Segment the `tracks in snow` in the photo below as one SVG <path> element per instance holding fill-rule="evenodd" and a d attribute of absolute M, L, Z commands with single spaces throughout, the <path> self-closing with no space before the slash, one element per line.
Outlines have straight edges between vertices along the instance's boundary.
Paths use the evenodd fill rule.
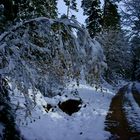
<path fill-rule="evenodd" d="M 140 94 L 135 87 L 135 84 L 128 84 L 120 89 L 116 95 L 112 100 L 109 111 L 106 117 L 105 126 L 105 130 L 110 132 L 111 133 L 111 137 L 107 139 L 110 140 L 140 140 Z"/>

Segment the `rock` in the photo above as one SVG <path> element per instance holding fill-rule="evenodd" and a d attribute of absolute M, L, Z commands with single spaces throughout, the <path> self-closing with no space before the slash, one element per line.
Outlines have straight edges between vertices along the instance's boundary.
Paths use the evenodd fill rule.
<path fill-rule="evenodd" d="M 69 115 L 73 115 L 72 114 L 79 111 L 81 107 L 79 106 L 83 103 L 81 102 L 83 101 L 74 99 L 71 99 L 67 100 L 61 103 L 59 101 L 58 105 L 61 110 Z"/>

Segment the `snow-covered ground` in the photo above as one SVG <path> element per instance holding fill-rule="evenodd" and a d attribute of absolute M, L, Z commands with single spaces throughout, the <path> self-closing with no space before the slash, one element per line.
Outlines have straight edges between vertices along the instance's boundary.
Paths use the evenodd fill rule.
<path fill-rule="evenodd" d="M 129 84 L 129 86 L 126 94 L 125 95 L 125 101 L 126 99 L 124 106 L 125 111 L 127 119 L 133 130 L 134 132 L 135 130 L 139 132 L 140 130 L 140 108 L 134 98 L 132 94 L 132 84 Z M 135 83 L 135 87 L 138 89 L 140 89 L 140 85 L 139 83 Z"/>
<path fill-rule="evenodd" d="M 21 131 L 22 135 L 28 140 L 65 140 L 63 139 L 70 140 L 103 140 L 107 139 L 110 135 L 109 132 L 104 131 L 104 122 L 109 108 L 110 102 L 116 91 L 111 89 L 111 86 L 109 86 L 105 85 L 106 88 L 103 87 L 103 90 L 99 89 L 96 92 L 95 88 L 87 85 L 73 86 L 73 84 L 71 84 L 65 90 L 63 95 L 62 96 L 58 95 L 52 98 L 44 98 L 39 92 L 36 96 L 37 105 L 33 109 L 31 113 L 31 116 L 29 116 L 25 118 L 25 113 L 24 109 L 23 96 L 18 93 L 18 90 L 14 93 L 18 95 L 18 100 L 22 101 L 22 103 L 18 103 L 15 96 L 12 100 L 15 104 L 20 104 L 19 106 L 23 107 L 17 111 L 17 123 Z M 83 102 L 83 104 L 80 110 L 70 116 L 63 112 L 57 107 L 52 111 L 46 112 L 42 106 L 47 104 L 48 103 L 52 104 L 53 106 L 57 105 L 59 101 L 64 101 L 68 99 L 71 98 L 81 98 Z M 78 91 L 74 96 L 72 91 Z"/>
<path fill-rule="evenodd" d="M 140 94 L 140 83 L 136 82 L 135 83 L 135 87 Z"/>

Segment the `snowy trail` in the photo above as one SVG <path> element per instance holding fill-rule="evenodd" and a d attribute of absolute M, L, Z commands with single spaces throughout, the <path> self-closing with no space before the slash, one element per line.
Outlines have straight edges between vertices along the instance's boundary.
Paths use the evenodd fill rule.
<path fill-rule="evenodd" d="M 139 107 L 140 107 L 140 83 L 139 85 L 136 83 L 134 83 L 132 88 L 132 92 L 133 96 Z"/>
<path fill-rule="evenodd" d="M 24 137 L 28 140 L 65 140 L 63 139 L 72 140 L 131 140 L 140 140 L 140 105 L 139 107 L 140 99 L 139 101 L 140 95 L 140 88 L 139 90 L 140 85 L 132 83 L 122 87 L 115 96 L 116 91 L 112 89 L 109 85 L 105 85 L 103 89 L 105 93 L 102 93 L 100 89 L 98 90 L 94 87 L 89 86 L 84 84 L 77 87 L 73 87 L 73 85 L 68 86 L 63 95 L 58 95 L 52 98 L 43 97 L 40 92 L 37 95 L 37 107 L 33 110 L 31 118 L 24 120 L 24 114 L 17 117 L 17 121 L 19 125 L 20 130 Z M 58 105 L 60 101 L 63 102 L 70 99 L 82 99 L 81 107 L 79 111 L 74 113 L 70 116 L 61 110 Z M 46 112 L 43 107 L 47 103 L 55 106 L 54 110 L 49 110 L 51 111 Z M 23 113 L 23 110 L 17 112 Z M 21 99 L 22 103 L 23 101 L 22 97 Z M 15 101 L 16 99 L 12 100 Z"/>
<path fill-rule="evenodd" d="M 106 86 L 105 85 L 104 91 L 104 95 L 99 88 L 97 92 L 96 89 L 97 88 L 86 85 L 81 85 L 77 87 L 73 87 L 71 84 L 71 86 L 67 88 L 63 95 L 58 95 L 52 98 L 46 98 L 48 97 L 43 98 L 41 95 L 38 95 L 38 106 L 34 110 L 32 113 L 31 119 L 27 119 L 25 123 L 24 118 L 23 119 L 24 115 L 20 115 L 18 120 L 17 121 L 20 120 L 24 121 L 19 123 L 19 127 L 24 137 L 28 140 L 66 140 L 106 140 L 110 135 L 110 133 L 104 130 L 104 122 L 109 108 L 110 102 L 112 98 L 114 95 L 114 90 Z M 83 102 L 79 111 L 74 113 L 70 116 L 62 111 L 57 105 L 60 101 L 65 101 L 69 99 L 78 99 L 76 98 L 81 98 Z M 41 113 L 41 108 L 42 110 L 44 109 L 40 107 L 43 104 L 44 100 L 48 103 L 51 104 L 57 107 L 53 110 L 48 112 L 45 112 Z M 73 91 L 77 90 L 77 95 L 73 95 Z"/>
<path fill-rule="evenodd" d="M 138 103 L 139 102 L 140 104 L 140 100 L 138 100 L 138 96 L 140 99 L 140 95 L 137 89 L 134 94 L 134 84 L 129 84 L 121 88 L 114 98 L 112 100 L 108 114 L 107 113 L 105 124 L 106 124 L 105 129 L 105 130 L 110 132 L 112 135 L 113 136 L 109 137 L 109 140 L 131 140 L 131 139 L 135 140 L 139 140 L 140 138 L 140 107 Z"/>

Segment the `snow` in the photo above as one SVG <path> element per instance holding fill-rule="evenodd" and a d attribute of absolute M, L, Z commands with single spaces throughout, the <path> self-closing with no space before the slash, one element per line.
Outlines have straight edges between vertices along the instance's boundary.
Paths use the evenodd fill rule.
<path fill-rule="evenodd" d="M 3 131 L 5 127 L 4 128 L 3 124 L 0 123 L 0 140 L 2 137 Z"/>
<path fill-rule="evenodd" d="M 92 40 L 84 26 L 74 19 L 68 19 L 63 17 L 56 19 L 49 19 L 45 17 L 38 17 L 40 18 L 31 19 L 24 22 L 21 22 L 16 25 L 11 27 L 8 31 L 0 35 L 0 51 L 2 55 L 2 59 L 0 61 L 4 66 L 0 69 L 0 73 L 5 77 L 8 77 L 10 82 L 12 82 L 16 84 L 21 92 L 25 92 L 24 96 L 26 96 L 27 91 L 31 88 L 38 88 L 42 94 L 51 94 L 52 87 L 57 90 L 65 86 L 65 83 L 69 82 L 70 78 L 78 80 L 81 80 L 80 77 L 85 80 L 89 81 L 91 85 L 97 75 L 100 76 L 106 66 L 102 49 L 100 45 L 96 40 Z M 55 31 L 52 26 L 56 26 L 57 24 L 59 28 Z M 32 24 L 36 24 L 34 25 L 38 28 L 32 29 Z M 60 23 L 65 27 L 63 28 L 59 27 Z M 47 95 L 49 96 L 53 96 L 57 94 L 56 92 L 53 92 L 54 95 Z M 93 72 L 97 69 L 95 75 Z M 68 36 L 63 33 L 67 32 Z M 70 26 L 72 30 L 68 30 Z M 68 37 L 66 40 L 64 36 Z"/>
<path fill-rule="evenodd" d="M 57 140 L 65 140 L 63 139 L 72 140 L 92 140 L 96 137 L 96 140 L 102 140 L 107 139 L 110 135 L 108 131 L 107 133 L 104 129 L 104 122 L 109 108 L 110 102 L 115 92 L 110 88 L 101 87 L 104 89 L 104 93 L 102 93 L 99 88 L 97 92 L 95 86 L 92 87 L 87 85 L 83 85 L 81 84 L 77 87 L 75 83 L 70 83 L 64 91 L 64 94 L 61 96 L 58 95 L 52 98 L 47 98 L 49 97 L 44 98 L 39 92 L 36 95 L 36 100 L 38 101 L 36 107 L 32 111 L 32 115 L 25 120 L 24 117 L 24 113 L 21 115 L 17 117 L 17 124 L 18 124 L 21 131 L 22 135 L 29 140 Z M 49 111 L 48 113 L 44 111 L 40 111 L 40 109 L 42 110 L 43 108 L 41 104 L 43 100 L 43 104 L 51 103 L 53 106 L 57 105 L 59 101 L 64 101 L 68 99 L 72 99 L 73 98 L 80 98 L 84 101 L 83 102 L 82 106 L 79 112 L 75 113 L 70 116 L 61 111 L 58 107 L 53 111 Z M 77 96 L 73 96 L 72 91 L 75 91 L 76 89 L 78 95 Z M 30 93 L 32 96 L 32 92 L 30 89 Z M 18 120 L 22 120 L 21 124 Z M 83 106 L 86 105 L 86 107 Z"/>
<path fill-rule="evenodd" d="M 136 82 L 135 85 L 135 89 L 136 87 L 137 91 L 139 91 L 140 94 L 140 83 Z"/>
<path fill-rule="evenodd" d="M 9 32 L 5 33 L 0 36 L 1 41 L 0 44 L 0 51 L 4 56 L 3 66 L 0 72 L 7 78 L 11 90 L 10 95 L 12 104 L 17 116 L 16 119 L 16 123 L 20 129 L 22 134 L 28 140 L 61 140 L 65 139 L 70 140 L 74 140 L 78 139 L 83 140 L 93 140 L 94 136 L 98 140 L 104 140 L 109 136 L 109 132 L 105 132 L 104 127 L 104 123 L 111 99 L 114 95 L 114 92 L 107 86 L 98 88 L 94 85 L 95 81 L 95 77 L 100 77 L 104 68 L 106 67 L 104 60 L 104 55 L 100 44 L 95 40 L 91 39 L 86 29 L 82 26 L 74 19 L 69 19 L 64 18 L 56 19 L 48 19 L 44 17 L 33 19 L 17 24 L 9 29 Z M 66 114 L 58 107 L 58 103 L 68 99 L 82 99 L 83 103 L 80 110 L 70 116 Z M 63 29 L 59 27 L 57 31 L 51 28 L 56 25 L 63 25 Z M 47 104 L 51 104 L 54 108 L 50 110 L 47 110 Z M 33 22 L 37 28 L 35 29 L 31 29 Z M 39 42 L 34 41 L 36 34 Z M 71 81 L 77 81 L 68 85 L 67 84 Z M 87 86 L 87 82 L 94 86 Z M 69 27 L 70 27 L 74 30 L 70 31 Z M 64 38 L 66 32 L 67 39 Z M 60 97 L 59 92 L 63 93 Z M 42 96 L 47 93 L 46 97 Z M 80 80 L 84 80 L 84 82 L 80 82 Z M 80 86 L 77 85 L 79 81 Z M 5 62 L 7 62 L 5 66 Z"/>
<path fill-rule="evenodd" d="M 126 102 L 124 107 L 126 115 L 128 119 L 128 121 L 133 129 L 133 131 L 135 130 L 140 131 L 140 118 L 139 120 L 140 116 L 140 108 L 136 102 L 131 92 L 132 86 L 132 84 L 129 84 L 129 88 L 126 94 L 125 95 L 126 99 L 128 99 L 127 104 Z"/>

